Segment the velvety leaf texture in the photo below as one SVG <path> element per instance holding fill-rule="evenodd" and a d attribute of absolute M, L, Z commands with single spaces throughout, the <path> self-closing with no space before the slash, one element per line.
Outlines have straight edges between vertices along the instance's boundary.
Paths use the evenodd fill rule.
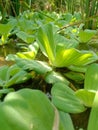
<path fill-rule="evenodd" d="M 53 127 L 54 117 L 55 116 L 54 109 L 47 97 L 40 91 L 38 90 L 24 89 L 22 90 L 8 94 L 5 99 L 4 102 L 0 103 L 0 129 L 3 130 L 38 130 L 52 130 Z"/>

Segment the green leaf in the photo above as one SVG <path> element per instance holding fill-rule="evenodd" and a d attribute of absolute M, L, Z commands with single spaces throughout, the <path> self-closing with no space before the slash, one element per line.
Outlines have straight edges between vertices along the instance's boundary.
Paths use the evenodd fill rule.
<path fill-rule="evenodd" d="M 45 55 L 49 56 L 50 61 L 53 62 L 55 57 L 55 48 L 56 46 L 54 42 L 53 33 L 53 28 L 51 24 L 48 24 L 44 26 L 39 28 L 37 36 L 38 37 L 37 40 L 42 51 Z"/>
<path fill-rule="evenodd" d="M 38 51 L 39 47 L 38 43 L 37 42 L 33 42 L 35 43 L 30 44 L 27 49 L 29 50 L 25 52 L 17 52 L 16 55 L 21 58 L 28 59 L 34 59 Z"/>
<path fill-rule="evenodd" d="M 81 72 L 85 73 L 87 69 L 87 66 L 89 65 L 83 66 L 74 66 L 72 65 L 68 67 L 70 70 L 77 72 Z"/>
<path fill-rule="evenodd" d="M 48 57 L 51 64 L 56 67 L 68 67 L 73 65 L 76 66 L 80 66 L 78 67 L 86 65 L 95 61 L 98 60 L 98 57 L 94 52 L 90 51 L 80 51 L 76 49 L 75 48 L 76 45 L 69 43 L 64 37 L 59 35 L 59 34 L 54 33 L 54 31 L 52 25 L 53 24 L 48 24 L 44 26 L 43 26 L 38 29 L 37 40 L 41 50 L 44 54 Z"/>
<path fill-rule="evenodd" d="M 6 56 L 6 60 L 16 61 L 14 60 L 19 58 L 28 59 L 34 59 L 36 56 L 39 49 L 38 43 L 34 42 L 35 43 L 30 44 L 27 49 L 27 51 L 23 52 L 18 52 L 15 54 L 9 54 Z M 22 44 L 22 46 L 23 46 L 23 45 Z"/>
<path fill-rule="evenodd" d="M 54 63 L 53 64 L 54 66 L 61 67 L 68 67 L 73 65 L 76 66 L 83 66 L 93 62 L 97 60 L 98 58 L 98 56 L 92 52 L 90 51 L 80 51 L 74 48 L 68 49 L 57 48 L 57 51 Z"/>
<path fill-rule="evenodd" d="M 1 73 L 0 74 L 0 86 L 2 86 L 4 88 L 9 87 L 14 84 L 22 83 L 29 79 L 31 77 L 30 74 L 29 74 L 25 71 L 20 68 L 16 65 L 13 65 L 9 67 L 8 66 L 4 66 L 0 67 L 0 72 L 3 72 Z"/>
<path fill-rule="evenodd" d="M 45 76 L 45 80 L 46 82 L 54 84 L 54 83 L 59 82 L 60 82 L 60 81 L 65 83 L 67 86 L 69 83 L 69 81 L 59 73 L 52 71 L 50 72 L 48 72 Z"/>
<path fill-rule="evenodd" d="M 22 31 L 18 31 L 20 32 L 16 33 L 17 36 L 25 42 L 28 43 L 32 43 L 34 40 L 34 36 Z"/>
<path fill-rule="evenodd" d="M 88 107 L 92 107 L 92 106 L 96 92 L 94 91 L 82 89 L 80 89 L 75 92 L 75 93 L 78 98 L 82 101 L 83 101 L 83 104 Z"/>
<path fill-rule="evenodd" d="M 1 89 L 0 92 L 0 96 L 1 98 L 2 94 L 6 94 L 14 91 L 14 89 L 12 88 L 9 88 L 5 89 Z"/>
<path fill-rule="evenodd" d="M 0 103 L 0 129 L 5 130 L 40 130 L 52 130 L 54 126 L 53 127 L 54 122 L 54 118 L 55 114 L 54 109 L 50 102 L 46 96 L 46 95 L 41 92 L 42 91 L 37 90 L 23 89 L 24 90 L 19 90 L 19 91 L 8 94 L 5 99 L 4 102 Z M 55 128 L 54 130 L 56 130 Z"/>
<path fill-rule="evenodd" d="M 62 111 L 59 111 L 60 119 L 60 130 L 74 130 L 74 128 L 71 118 L 69 114 Z"/>
<path fill-rule="evenodd" d="M 22 83 L 28 80 L 29 78 L 30 80 L 31 75 L 30 75 L 24 71 L 21 71 L 19 72 L 12 77 L 13 78 L 8 79 L 5 85 L 5 87 L 8 87 L 14 84 L 17 84 Z"/>
<path fill-rule="evenodd" d="M 90 40 L 91 40 L 91 39 L 96 33 L 96 31 L 95 30 L 91 30 L 87 29 L 85 30 L 80 30 L 79 34 L 80 42 L 86 43 L 87 42 Z"/>
<path fill-rule="evenodd" d="M 20 15 L 23 16 L 19 18 L 17 22 L 17 25 L 18 31 L 22 31 L 30 34 L 33 34 L 33 30 L 37 29 L 36 28 L 36 25 L 34 19 L 32 20 L 31 21 L 28 17 L 27 19 L 28 15 L 27 17 L 28 14 L 23 15 L 25 16 Z"/>
<path fill-rule="evenodd" d="M 58 109 L 59 109 L 65 112 L 72 113 L 77 113 L 85 111 L 85 108 L 81 100 L 76 97 L 78 96 L 76 96 L 74 91 L 65 84 L 61 82 L 54 84 L 51 91 L 52 97 L 52 101 Z"/>
<path fill-rule="evenodd" d="M 92 63 L 94 64 L 89 65 L 86 72 L 85 77 L 84 85 L 84 89 L 79 89 L 81 90 L 76 91 L 76 94 L 78 97 L 79 98 L 84 102 L 85 106 L 89 107 L 93 107 L 92 106 L 95 96 L 96 92 L 98 89 L 98 85 L 97 87 L 98 81 L 98 64 L 96 63 Z"/>
<path fill-rule="evenodd" d="M 35 43 L 30 44 L 28 48 L 29 50 L 34 52 L 36 55 L 39 49 L 39 46 L 37 42 L 33 42 Z"/>
<path fill-rule="evenodd" d="M 98 84 L 97 86 L 98 82 L 98 64 L 96 63 L 92 64 L 88 67 L 88 68 L 86 72 L 85 77 L 84 88 L 88 90 L 92 90 L 97 91 L 98 89 Z"/>
<path fill-rule="evenodd" d="M 22 59 L 16 59 L 16 64 L 22 68 L 22 69 L 27 70 L 33 70 L 38 73 L 41 74 L 48 73 L 46 72 L 52 71 L 52 68 L 45 62 L 40 61 L 36 60 L 32 60 Z"/>
<path fill-rule="evenodd" d="M 0 35 L 1 33 L 0 45 L 6 44 L 6 41 L 8 37 L 9 36 L 11 31 L 14 27 L 15 26 L 9 23 L 5 24 L 0 24 Z"/>
<path fill-rule="evenodd" d="M 19 52 L 18 51 L 17 56 L 24 59 L 34 59 L 35 57 L 35 53 L 33 51 L 29 51 L 27 52 Z"/>
<path fill-rule="evenodd" d="M 7 72 L 9 67 L 5 65 L 3 66 L 1 66 L 0 69 L 0 80 L 3 80 L 1 81 L 6 80 L 6 72 Z"/>
<path fill-rule="evenodd" d="M 64 77 L 65 76 L 70 79 L 73 80 L 78 83 L 81 82 L 83 82 L 84 78 L 84 74 L 83 73 L 79 73 L 71 71 L 70 71 L 66 73 L 64 73 Z"/>
<path fill-rule="evenodd" d="M 9 34 L 11 30 L 12 30 L 14 26 L 13 25 L 8 23 L 9 24 L 0 24 L 0 34 L 2 35 Z"/>
<path fill-rule="evenodd" d="M 63 46 L 63 50 L 64 48 L 67 49 L 72 48 L 76 48 L 78 45 L 79 44 L 76 40 L 72 39 L 68 39 L 61 35 L 56 33 L 53 34 L 55 44 L 59 45 L 59 44 Z"/>
<path fill-rule="evenodd" d="M 98 90 L 96 93 L 92 107 L 89 119 L 88 126 L 87 130 L 98 130 Z"/>

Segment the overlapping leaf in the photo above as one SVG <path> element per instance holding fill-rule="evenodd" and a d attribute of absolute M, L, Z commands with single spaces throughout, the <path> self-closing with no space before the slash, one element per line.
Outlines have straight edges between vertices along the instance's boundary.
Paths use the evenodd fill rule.
<path fill-rule="evenodd" d="M 25 42 L 28 43 L 32 43 L 34 40 L 34 36 L 22 31 L 18 31 L 20 32 L 16 33 L 17 36 Z"/>
<path fill-rule="evenodd" d="M 93 102 L 97 91 L 98 91 L 98 84 L 97 86 L 98 82 L 98 64 L 94 63 L 95 64 L 92 64 L 88 67 L 85 75 L 84 88 L 85 89 L 80 89 L 76 91 L 76 94 L 78 97 L 79 98 L 82 100 L 87 107 L 92 107 Z"/>
<path fill-rule="evenodd" d="M 71 118 L 69 114 L 62 111 L 59 111 L 60 119 L 61 123 L 60 121 L 60 130 L 74 130 L 74 128 Z"/>
<path fill-rule="evenodd" d="M 82 100 L 80 101 L 83 101 L 84 105 L 88 107 L 92 107 L 93 102 L 95 97 L 95 93 L 96 95 L 95 91 L 88 90 L 84 89 L 80 89 L 75 92 L 77 93 L 75 93 L 78 98 Z"/>
<path fill-rule="evenodd" d="M 25 70 L 33 70 L 38 73 L 41 74 L 48 73 L 46 72 L 52 71 L 52 68 L 45 62 L 40 61 L 36 60 L 31 60 L 23 59 L 19 58 L 21 59 L 16 59 L 16 61 L 17 65 L 24 69 Z"/>
<path fill-rule="evenodd" d="M 41 92 L 42 91 L 37 90 L 23 89 L 24 90 L 19 90 L 19 91 L 8 94 L 5 99 L 4 102 L 0 103 L 0 129 L 3 130 L 38 130 L 59 130 L 54 128 L 56 127 L 53 126 L 55 119 L 54 121 L 55 114 L 54 109 L 50 102 L 46 96 L 46 95 Z"/>
<path fill-rule="evenodd" d="M 58 40 L 56 40 L 55 42 L 54 38 L 55 40 L 55 34 L 57 37 L 57 35 L 58 34 L 53 33 L 53 29 L 51 24 L 47 24 L 49 25 L 46 25 L 42 27 L 38 30 L 38 36 L 37 40 L 42 51 L 46 56 L 48 56 L 49 59 L 52 65 L 58 67 L 68 67 L 72 65 L 77 66 L 83 66 L 93 62 L 97 60 L 98 60 L 98 57 L 94 52 L 90 51 L 80 51 L 76 49 L 75 49 L 74 45 L 72 49 L 72 45 L 74 44 L 71 44 L 71 46 L 67 43 L 61 42 L 63 43 L 54 43 Z M 62 40 L 59 41 L 65 40 L 64 39 L 64 37 L 62 37 Z M 58 39 L 60 38 L 61 39 L 61 35 L 59 38 L 59 35 L 58 36 Z M 56 39 L 57 39 L 57 38 L 56 36 Z"/>
<path fill-rule="evenodd" d="M 65 84 L 61 82 L 55 84 L 54 85 L 51 92 L 52 94 L 52 101 L 58 109 L 59 109 L 65 112 L 72 113 L 77 113 L 85 111 L 85 108 L 82 102 L 81 103 L 81 99 L 80 101 L 75 94 L 75 92 Z"/>
<path fill-rule="evenodd" d="M 1 41 L 0 45 L 1 45 L 5 44 L 7 39 L 10 34 L 11 31 L 14 27 L 15 26 L 9 23 L 5 24 L 0 24 L 0 33 L 1 37 L 0 41 Z"/>
<path fill-rule="evenodd" d="M 97 31 L 93 30 L 85 29 L 87 30 L 82 31 L 84 30 L 80 30 L 79 34 L 79 38 L 80 42 L 86 43 L 87 42 L 90 40 L 91 40 L 91 38 L 97 33 L 95 32 Z"/>
<path fill-rule="evenodd" d="M 97 91 L 93 102 L 92 109 L 90 114 L 89 123 L 88 121 L 88 126 L 87 130 L 97 130 L 98 128 L 98 91 Z"/>
<path fill-rule="evenodd" d="M 19 56 L 19 58 L 28 59 L 34 59 L 36 56 L 39 49 L 39 46 L 37 42 L 35 42 L 31 44 L 27 47 L 26 46 L 26 51 L 22 52 L 18 52 L 15 54 L 11 54 L 7 55 L 6 60 L 10 60 L 15 61 L 15 58 L 16 60 Z M 23 46 L 20 42 L 19 44 L 23 47 Z"/>
<path fill-rule="evenodd" d="M 73 71 L 69 71 L 69 72 L 63 74 L 66 76 L 66 77 L 72 80 L 73 80 L 78 83 L 83 82 L 84 78 L 84 74 L 82 73 L 78 73 Z"/>
<path fill-rule="evenodd" d="M 20 68 L 16 65 L 12 65 L 11 67 L 5 66 L 0 67 L 0 86 L 4 87 L 2 88 L 9 87 L 14 84 L 25 82 L 27 80 L 31 77 L 28 73 Z"/>
<path fill-rule="evenodd" d="M 93 63 L 95 64 L 90 65 L 87 70 L 85 77 L 84 87 L 85 89 L 97 91 L 98 89 L 98 84 L 97 86 L 98 82 L 98 64 L 97 63 Z"/>
<path fill-rule="evenodd" d="M 49 56 L 50 61 L 53 62 L 55 59 L 55 52 L 56 44 L 55 46 L 53 35 L 52 26 L 53 25 L 49 24 L 43 28 L 39 28 L 38 35 L 38 39 L 37 39 L 41 49 L 45 55 Z"/>
<path fill-rule="evenodd" d="M 57 52 L 57 56 L 56 54 L 54 65 L 58 67 L 65 67 L 66 66 L 67 67 L 72 65 L 79 66 L 83 66 L 95 61 L 96 60 L 98 59 L 97 55 L 96 55 L 92 52 L 84 51 L 80 51 L 74 48 L 70 48 L 72 49 L 60 50 L 60 48 Z"/>
<path fill-rule="evenodd" d="M 61 74 L 54 71 L 50 71 L 52 72 L 48 72 L 45 76 L 45 81 L 48 83 L 52 83 L 53 84 L 59 82 L 64 82 L 67 86 L 69 83 L 69 81 L 63 76 Z"/>

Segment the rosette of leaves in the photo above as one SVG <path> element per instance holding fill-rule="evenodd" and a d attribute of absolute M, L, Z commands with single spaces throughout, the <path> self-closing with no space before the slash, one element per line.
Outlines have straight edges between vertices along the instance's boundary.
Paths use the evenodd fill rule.
<path fill-rule="evenodd" d="M 3 102 L 0 102 L 0 129 L 5 130 L 22 130 L 20 129 L 27 130 L 67 130 L 74 130 L 74 128 L 70 117 L 69 114 L 57 110 L 44 93 L 38 90 L 24 89 L 23 89 L 16 92 L 12 92 L 8 94 L 5 98 Z"/>
<path fill-rule="evenodd" d="M 87 107 L 91 107 L 91 111 L 89 120 L 88 125 L 88 129 L 86 130 L 94 130 L 92 129 L 96 130 L 98 129 L 97 124 L 98 124 L 97 120 L 98 122 L 98 84 L 97 86 L 98 82 L 98 65 L 97 63 L 93 63 L 95 64 L 92 64 L 88 67 L 85 75 L 84 88 L 85 89 L 79 89 L 78 92 L 77 90 L 75 95 L 83 102 L 83 104 Z"/>
<path fill-rule="evenodd" d="M 16 64 L 11 66 L 10 67 L 5 65 L 5 66 L 0 67 L 0 87 L 2 87 L 4 89 L 9 87 L 15 84 L 22 83 L 29 79 L 31 77 L 30 74 L 23 70 L 18 66 Z"/>
<path fill-rule="evenodd" d="M 37 35 L 37 42 L 39 43 L 40 49 L 41 49 L 43 54 L 48 57 L 49 60 L 52 65 L 56 67 L 61 67 L 78 66 L 84 66 L 93 62 L 97 60 L 98 58 L 98 57 L 95 53 L 91 51 L 81 50 L 81 51 L 76 49 L 75 46 L 76 46 L 73 41 L 73 43 L 69 43 L 64 36 L 62 36 L 53 31 L 53 26 L 50 22 L 49 24 L 43 26 L 39 28 Z"/>

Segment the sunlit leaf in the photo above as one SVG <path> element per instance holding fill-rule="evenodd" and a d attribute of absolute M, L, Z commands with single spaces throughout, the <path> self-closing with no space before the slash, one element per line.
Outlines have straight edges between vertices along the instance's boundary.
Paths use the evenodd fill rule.
<path fill-rule="evenodd" d="M 61 35 L 59 34 L 54 33 L 53 28 L 51 24 L 47 24 L 47 25 L 41 27 L 38 31 L 37 40 L 41 50 L 48 58 L 50 62 L 51 65 L 57 67 L 63 67 L 76 66 L 81 67 L 79 66 L 84 66 L 97 60 L 98 60 L 98 57 L 94 52 L 90 51 L 86 51 L 82 50 L 80 51 L 76 49 L 75 50 L 76 43 L 75 45 L 73 40 L 73 43 L 70 43 L 68 39 L 66 40 L 63 36 L 59 36 Z"/>
<path fill-rule="evenodd" d="M 88 126 L 87 130 L 97 130 L 98 128 L 98 90 L 96 93 L 92 107 L 89 119 Z"/>
<path fill-rule="evenodd" d="M 51 84 L 55 83 L 60 82 L 60 81 L 65 83 L 67 86 L 69 83 L 70 82 L 59 73 L 52 71 L 50 72 L 48 72 L 45 76 L 45 81 L 49 83 L 53 83 Z"/>
<path fill-rule="evenodd" d="M 30 52 L 18 52 L 17 55 L 18 57 L 26 59 L 34 59 L 35 57 L 35 53 L 32 51 L 28 51 Z"/>
<path fill-rule="evenodd" d="M 84 30 L 80 30 L 79 34 L 80 42 L 85 42 L 83 43 L 90 41 L 88 40 L 92 40 L 91 39 L 96 33 L 96 31 L 95 30 L 91 30 L 88 29 Z"/>
<path fill-rule="evenodd" d="M 88 107 L 92 107 L 92 106 L 96 92 L 94 91 L 92 91 L 84 89 L 80 89 L 75 92 L 75 93 L 78 98 L 82 100 L 80 101 L 83 101 L 84 105 Z"/>
<path fill-rule="evenodd" d="M 0 45 L 6 44 L 6 41 L 8 37 L 9 36 L 12 29 L 13 29 L 14 25 L 8 23 L 6 24 L 0 24 L 0 33 L 1 37 L 0 41 Z"/>
<path fill-rule="evenodd" d="M 47 24 L 46 26 L 42 27 L 39 28 L 37 36 L 39 38 L 37 40 L 42 51 L 45 55 L 49 56 L 50 60 L 53 62 L 54 61 L 55 53 L 55 48 L 56 46 L 54 42 L 53 35 L 53 28 L 51 24 Z"/>
<path fill-rule="evenodd" d="M 29 45 L 26 49 L 28 50 L 23 52 L 18 52 L 15 54 L 10 54 L 6 56 L 6 60 L 10 60 L 15 61 L 15 59 L 21 58 L 26 59 L 34 59 L 36 56 L 39 49 L 39 47 L 37 43 L 35 41 L 34 43 Z M 23 46 L 23 45 L 22 44 L 22 46 Z"/>
<path fill-rule="evenodd" d="M 27 51 L 23 52 L 17 52 L 16 55 L 21 58 L 28 59 L 34 59 L 35 58 L 38 51 L 39 47 L 37 42 L 33 42 L 35 43 L 30 44 L 27 49 Z"/>
<path fill-rule="evenodd" d="M 95 61 L 98 59 L 97 54 L 96 56 L 93 52 L 87 51 L 80 51 L 74 48 L 64 50 L 64 49 L 57 48 L 57 51 L 54 63 L 53 62 L 54 66 L 61 67 L 66 67 L 64 66 L 68 67 L 73 65 L 78 66 L 83 66 Z"/>
<path fill-rule="evenodd" d="M 91 64 L 88 68 L 86 72 L 84 86 L 84 88 L 89 90 L 93 90 L 97 91 L 98 89 L 98 64 L 96 63 L 92 64 Z"/>

